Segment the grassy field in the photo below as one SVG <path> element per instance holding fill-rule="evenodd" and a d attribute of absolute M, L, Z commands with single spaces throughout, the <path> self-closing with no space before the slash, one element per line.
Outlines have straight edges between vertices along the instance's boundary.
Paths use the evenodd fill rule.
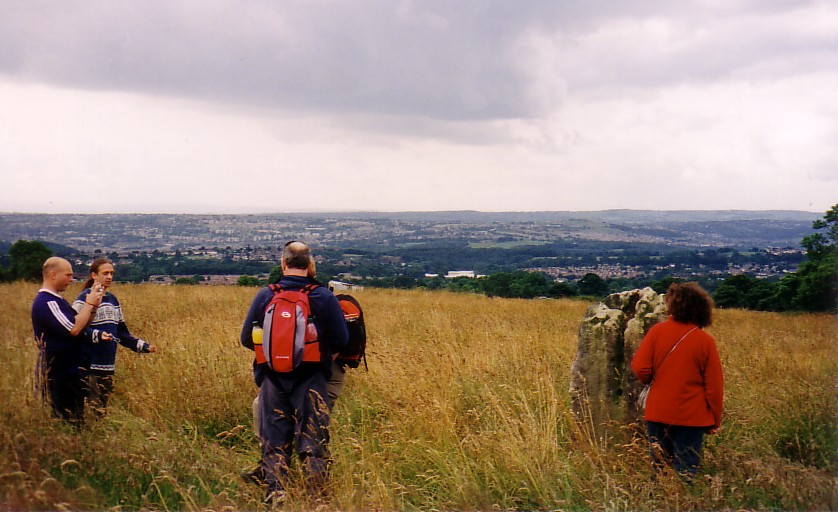
<path fill-rule="evenodd" d="M 576 350 L 576 331 L 588 303 L 567 300 L 524 301 L 437 292 L 370 290 L 357 293 L 368 316 L 369 371 L 353 370 L 333 414 L 333 455 L 332 508 L 344 510 L 557 509 L 624 510 L 671 509 L 836 509 L 837 402 L 836 395 L 836 316 L 720 311 L 710 332 L 717 338 L 726 376 L 726 414 L 722 432 L 707 439 L 702 474 L 693 488 L 668 475 L 653 480 L 642 439 L 609 444 L 587 438 L 569 410 L 569 369 Z M 38 286 L 19 283 L 0 286 L 0 303 L 4 312 L 0 334 L 0 388 L 0 509 L 240 510 L 261 508 L 262 490 L 239 481 L 239 473 L 259 460 L 250 424 L 250 404 L 256 392 L 250 373 L 251 354 L 237 343 L 240 326 L 255 289 L 234 287 L 115 285 L 133 333 L 159 345 L 159 353 L 139 355 L 120 349 L 115 390 L 107 416 L 77 432 L 51 418 L 32 392 L 35 353 L 29 311 Z M 313 508 L 297 489 L 291 489 L 290 511 Z M 71 300 L 79 290 L 76 284 L 65 295 Z"/>

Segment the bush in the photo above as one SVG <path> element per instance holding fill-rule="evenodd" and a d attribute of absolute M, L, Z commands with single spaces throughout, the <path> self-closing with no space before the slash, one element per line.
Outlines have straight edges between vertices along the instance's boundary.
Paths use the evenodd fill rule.
<path fill-rule="evenodd" d="M 236 284 L 239 286 L 249 286 L 253 287 L 257 286 L 261 286 L 264 284 L 261 280 L 254 276 L 241 275 L 237 280 Z"/>

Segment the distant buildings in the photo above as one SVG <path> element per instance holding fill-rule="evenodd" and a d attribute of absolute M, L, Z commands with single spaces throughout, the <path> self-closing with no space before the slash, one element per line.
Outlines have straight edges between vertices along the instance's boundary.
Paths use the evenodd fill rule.
<path fill-rule="evenodd" d="M 459 271 L 449 271 L 444 277 L 447 279 L 452 279 L 462 277 L 471 278 L 475 278 L 476 276 L 474 271 L 466 270 L 461 270 Z"/>
<path fill-rule="evenodd" d="M 235 275 L 202 275 L 203 279 L 196 284 L 213 286 L 216 285 L 236 285 L 238 280 L 241 276 L 237 274 Z M 150 275 L 147 282 L 154 284 L 172 284 L 179 279 L 184 279 L 195 278 L 195 275 Z M 260 279 L 267 280 L 268 274 L 256 276 Z"/>
<path fill-rule="evenodd" d="M 335 292 L 340 291 L 347 291 L 362 290 L 364 287 L 360 285 L 349 283 L 344 282 L 340 281 L 330 280 L 328 283 L 328 287 L 330 290 Z"/>

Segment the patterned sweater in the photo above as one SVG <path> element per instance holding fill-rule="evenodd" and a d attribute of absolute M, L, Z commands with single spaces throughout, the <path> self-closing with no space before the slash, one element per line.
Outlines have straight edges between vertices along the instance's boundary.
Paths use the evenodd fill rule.
<path fill-rule="evenodd" d="M 118 300 L 115 295 L 107 292 L 97 310 L 94 318 L 89 327 L 112 334 L 116 338 L 112 341 L 100 341 L 100 336 L 94 336 L 91 342 L 87 343 L 85 347 L 90 359 L 90 370 L 102 373 L 113 373 L 115 369 L 116 352 L 118 343 L 136 352 L 144 353 L 148 351 L 149 343 L 132 335 L 129 331 L 125 322 L 122 310 Z M 73 307 L 76 311 L 80 311 L 91 289 L 85 289 L 73 303 Z"/>

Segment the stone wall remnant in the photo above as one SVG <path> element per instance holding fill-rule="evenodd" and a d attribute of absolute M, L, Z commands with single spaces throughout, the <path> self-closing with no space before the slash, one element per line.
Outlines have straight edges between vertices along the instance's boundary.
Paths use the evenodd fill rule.
<path fill-rule="evenodd" d="M 590 306 L 579 326 L 577 338 L 578 342 L 576 358 L 572 364 L 570 390 L 574 415 L 593 428 L 593 434 L 598 438 L 610 437 L 612 428 L 615 423 L 629 424 L 643 418 L 636 405 L 636 397 L 642 387 L 631 370 L 630 365 L 633 356 L 646 333 L 655 324 L 666 319 L 664 297 L 648 287 L 609 295 L 603 302 Z"/>

